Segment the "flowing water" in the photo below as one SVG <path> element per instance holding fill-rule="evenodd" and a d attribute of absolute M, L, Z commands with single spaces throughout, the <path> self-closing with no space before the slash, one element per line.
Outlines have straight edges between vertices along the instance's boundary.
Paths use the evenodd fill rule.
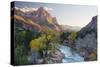
<path fill-rule="evenodd" d="M 76 62 L 80 62 L 84 61 L 84 58 L 79 55 L 78 53 L 74 52 L 72 52 L 70 47 L 66 46 L 63 46 L 63 44 L 60 48 L 60 50 L 65 56 L 62 61 L 64 63 Z"/>

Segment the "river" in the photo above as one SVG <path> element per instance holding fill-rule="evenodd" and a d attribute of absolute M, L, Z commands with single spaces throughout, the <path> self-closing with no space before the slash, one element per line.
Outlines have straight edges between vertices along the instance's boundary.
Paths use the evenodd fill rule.
<path fill-rule="evenodd" d="M 78 53 L 74 52 L 72 52 L 70 47 L 66 46 L 63 46 L 63 44 L 60 48 L 60 50 L 65 56 L 62 61 L 62 63 L 67 63 L 76 62 L 80 62 L 84 61 L 84 58 L 79 55 Z"/>

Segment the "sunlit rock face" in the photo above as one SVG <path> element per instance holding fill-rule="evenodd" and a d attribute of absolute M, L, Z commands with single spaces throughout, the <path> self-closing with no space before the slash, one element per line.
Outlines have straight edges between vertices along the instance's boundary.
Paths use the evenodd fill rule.
<path fill-rule="evenodd" d="M 33 30 L 37 30 L 38 31 L 44 28 L 49 28 L 54 30 L 58 32 L 62 31 L 61 30 L 61 29 L 57 21 L 56 17 L 51 16 L 51 15 L 48 11 L 43 8 L 45 7 L 41 7 L 36 10 L 24 11 L 22 11 L 22 8 L 17 9 L 19 8 L 16 9 L 15 7 L 15 13 L 14 11 L 15 15 L 14 18 L 16 21 L 16 25 L 20 20 L 21 23 L 20 24 L 24 25 L 21 27 L 24 27 L 26 29 Z"/>

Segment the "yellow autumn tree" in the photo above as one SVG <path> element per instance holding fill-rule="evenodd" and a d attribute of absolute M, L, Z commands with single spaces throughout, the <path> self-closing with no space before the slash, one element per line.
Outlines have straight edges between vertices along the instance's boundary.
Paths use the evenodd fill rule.
<path fill-rule="evenodd" d="M 59 39 L 58 33 L 55 33 L 55 31 L 51 29 L 47 28 L 45 28 L 41 30 L 40 36 L 36 39 L 32 40 L 30 43 L 30 48 L 31 48 L 36 51 L 41 51 L 45 53 L 45 55 L 43 56 L 47 57 L 47 54 L 49 50 L 51 50 L 52 47 L 57 46 L 58 47 L 56 44 L 58 43 Z M 56 49 L 56 48 L 57 47 L 53 48 Z"/>
<path fill-rule="evenodd" d="M 45 41 L 43 36 L 41 37 L 40 37 L 31 41 L 30 44 L 30 48 L 34 50 L 34 51 L 38 51 L 44 49 L 45 47 L 45 43 L 44 45 Z"/>

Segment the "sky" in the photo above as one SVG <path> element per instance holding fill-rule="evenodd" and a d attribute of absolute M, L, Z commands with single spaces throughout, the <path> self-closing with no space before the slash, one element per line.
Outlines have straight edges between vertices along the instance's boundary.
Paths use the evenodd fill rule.
<path fill-rule="evenodd" d="M 83 27 L 89 23 L 91 21 L 92 17 L 97 15 L 98 11 L 96 6 L 90 5 L 92 6 L 88 5 L 77 5 L 65 4 L 61 4 L 47 3 L 41 3 L 37 2 L 39 3 L 35 2 L 17 2 L 19 1 L 15 2 L 15 7 L 22 8 L 30 8 L 35 10 L 36 9 L 40 7 L 45 7 L 52 16 L 56 17 L 59 24 L 62 25 L 67 25 L 74 26 Z"/>

